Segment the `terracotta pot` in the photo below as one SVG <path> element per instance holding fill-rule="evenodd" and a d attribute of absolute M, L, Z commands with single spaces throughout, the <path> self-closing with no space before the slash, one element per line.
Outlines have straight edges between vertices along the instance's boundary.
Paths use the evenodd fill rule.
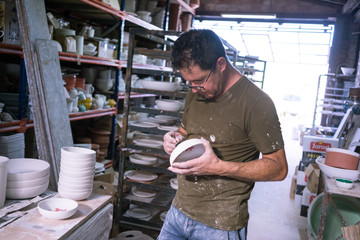
<path fill-rule="evenodd" d="M 76 79 L 76 75 L 65 75 L 64 77 L 63 75 L 63 80 L 64 80 L 66 84 L 65 85 L 66 90 L 69 91 L 74 88 L 75 88 Z"/>
<path fill-rule="evenodd" d="M 345 169 L 352 170 L 357 170 L 358 168 L 360 155 L 358 153 L 344 149 L 338 148 L 327 148 L 326 151 L 325 160 L 325 164 L 329 166 Z"/>
<path fill-rule="evenodd" d="M 81 88 L 85 90 L 85 80 L 86 82 L 85 78 L 77 77 L 76 78 L 75 87 L 77 88 Z"/>

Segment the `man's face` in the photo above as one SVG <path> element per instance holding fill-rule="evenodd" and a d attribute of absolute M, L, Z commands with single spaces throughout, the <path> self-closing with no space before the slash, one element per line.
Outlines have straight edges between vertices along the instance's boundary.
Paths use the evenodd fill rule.
<path fill-rule="evenodd" d="M 222 77 L 217 70 L 217 64 L 214 64 L 211 70 L 203 70 L 197 65 L 193 65 L 187 68 L 180 69 L 179 71 L 182 76 L 184 80 L 186 80 L 191 87 L 193 92 L 195 93 L 197 92 L 206 98 L 210 99 L 215 97 L 222 92 L 221 77 Z"/>

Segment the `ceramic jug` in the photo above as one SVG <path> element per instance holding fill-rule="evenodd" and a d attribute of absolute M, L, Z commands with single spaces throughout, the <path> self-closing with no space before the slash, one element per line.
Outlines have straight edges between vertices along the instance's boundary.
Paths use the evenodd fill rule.
<path fill-rule="evenodd" d="M 105 103 L 106 97 L 105 95 L 97 94 L 95 96 L 95 100 L 96 108 L 98 109 L 102 109 Z"/>

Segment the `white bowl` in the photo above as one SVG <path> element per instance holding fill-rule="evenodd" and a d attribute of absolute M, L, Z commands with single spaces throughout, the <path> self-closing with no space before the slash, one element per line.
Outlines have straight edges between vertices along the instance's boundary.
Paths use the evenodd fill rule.
<path fill-rule="evenodd" d="M 72 168 L 77 168 L 75 169 L 83 168 L 87 168 L 94 167 L 95 165 L 95 159 L 89 159 L 89 161 L 79 161 L 79 162 L 73 159 L 74 160 L 69 159 L 61 158 L 61 166 Z"/>
<path fill-rule="evenodd" d="M 39 195 L 47 190 L 49 183 L 49 181 L 45 182 L 47 183 L 38 186 L 25 188 L 7 188 L 6 193 L 6 198 L 11 199 L 25 199 L 34 197 Z"/>
<path fill-rule="evenodd" d="M 356 68 L 341 67 L 341 71 L 342 71 L 344 75 L 349 76 L 350 76 L 354 73 L 355 69 Z"/>
<path fill-rule="evenodd" d="M 175 162 L 183 162 L 199 157 L 204 153 L 205 149 L 203 144 L 200 139 L 190 139 L 182 142 L 174 149 L 170 156 L 170 165 L 171 165 Z"/>
<path fill-rule="evenodd" d="M 72 191 L 90 191 L 92 188 L 93 183 L 91 182 L 82 184 L 68 183 L 65 182 L 61 180 L 59 180 L 58 185 L 58 187 Z"/>
<path fill-rule="evenodd" d="M 78 188 L 83 187 L 92 186 L 93 182 L 93 178 L 81 181 L 76 181 L 78 180 L 73 181 L 69 179 L 66 177 L 60 176 L 59 179 L 58 183 L 59 183 L 63 184 L 61 185 L 72 186 L 72 185 Z"/>
<path fill-rule="evenodd" d="M 88 160 L 88 158 L 95 158 L 96 156 L 96 152 L 93 150 L 85 148 L 79 147 L 75 147 L 69 146 L 67 147 L 62 147 L 61 150 L 61 157 L 67 157 L 77 159 Z"/>
<path fill-rule="evenodd" d="M 83 200 L 87 198 L 91 195 L 92 191 L 93 190 L 87 191 L 89 190 L 83 191 L 72 191 L 67 189 L 61 188 L 63 187 L 58 187 L 58 191 L 60 196 L 64 198 L 67 198 L 78 201 L 81 200 Z"/>
<path fill-rule="evenodd" d="M 40 214 L 47 218 L 52 219 L 65 219 L 70 217 L 74 215 L 77 210 L 79 204 L 75 201 L 70 199 L 60 198 L 51 198 L 42 201 L 38 203 L 38 210 Z"/>
<path fill-rule="evenodd" d="M 175 111 L 175 112 L 180 110 L 182 106 L 182 103 L 179 101 L 177 100 L 159 99 L 155 101 L 157 108 L 161 110 L 168 111 Z"/>
<path fill-rule="evenodd" d="M 79 170 L 71 170 L 67 168 L 62 168 L 61 167 L 60 172 L 63 176 L 72 177 L 88 177 L 93 176 L 95 172 L 95 168 L 94 168 L 90 170 L 83 171 Z"/>
<path fill-rule="evenodd" d="M 97 79 L 96 80 L 95 85 L 99 90 L 104 91 L 108 91 L 113 87 L 113 83 L 114 79 L 110 78 L 110 79 L 99 78 Z"/>
<path fill-rule="evenodd" d="M 340 178 L 336 178 L 335 180 L 336 186 L 343 189 L 347 189 L 347 190 L 352 188 L 354 186 L 354 182 L 352 180 Z"/>
<path fill-rule="evenodd" d="M 59 177 L 66 180 L 66 181 L 75 182 L 86 182 L 91 180 L 92 182 L 93 180 L 94 175 L 93 177 L 93 175 L 83 176 L 85 177 L 80 177 L 78 176 L 74 177 L 64 176 L 60 171 Z"/>
<path fill-rule="evenodd" d="M 45 183 L 49 181 L 49 178 L 50 174 L 47 174 L 46 176 L 39 178 L 31 180 L 19 181 L 7 181 L 7 187 L 10 188 L 23 188 L 34 187 L 45 184 Z"/>
<path fill-rule="evenodd" d="M 144 80 L 139 80 L 143 88 L 155 90 L 164 91 L 168 91 L 173 92 L 179 90 L 181 86 L 179 83 L 175 82 L 154 81 Z"/>
<path fill-rule="evenodd" d="M 43 160 L 27 158 L 19 158 L 17 159 L 11 159 L 8 161 L 8 165 L 7 170 L 8 171 L 7 178 L 8 181 L 17 181 L 32 180 L 34 179 L 43 177 L 49 174 L 50 164 L 47 162 Z"/>
<path fill-rule="evenodd" d="M 316 163 L 317 163 L 320 169 L 324 174 L 330 178 L 342 178 L 349 179 L 353 181 L 355 181 L 359 179 L 359 171 L 357 170 L 350 170 L 344 169 L 328 166 L 324 164 L 325 158 L 321 157 L 320 157 L 316 159 Z"/>

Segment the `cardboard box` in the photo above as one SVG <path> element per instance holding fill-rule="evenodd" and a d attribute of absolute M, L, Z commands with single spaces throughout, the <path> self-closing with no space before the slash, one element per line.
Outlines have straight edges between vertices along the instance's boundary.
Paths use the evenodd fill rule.
<path fill-rule="evenodd" d="M 317 193 L 318 191 L 320 175 L 320 169 L 317 164 L 311 164 L 305 169 L 306 181 L 306 186 L 311 193 Z"/>
<path fill-rule="evenodd" d="M 309 136 L 304 136 L 303 143 L 303 151 L 305 152 L 309 152 L 326 153 L 326 149 L 329 148 L 337 148 L 339 145 L 339 139 L 329 137 Z"/>

